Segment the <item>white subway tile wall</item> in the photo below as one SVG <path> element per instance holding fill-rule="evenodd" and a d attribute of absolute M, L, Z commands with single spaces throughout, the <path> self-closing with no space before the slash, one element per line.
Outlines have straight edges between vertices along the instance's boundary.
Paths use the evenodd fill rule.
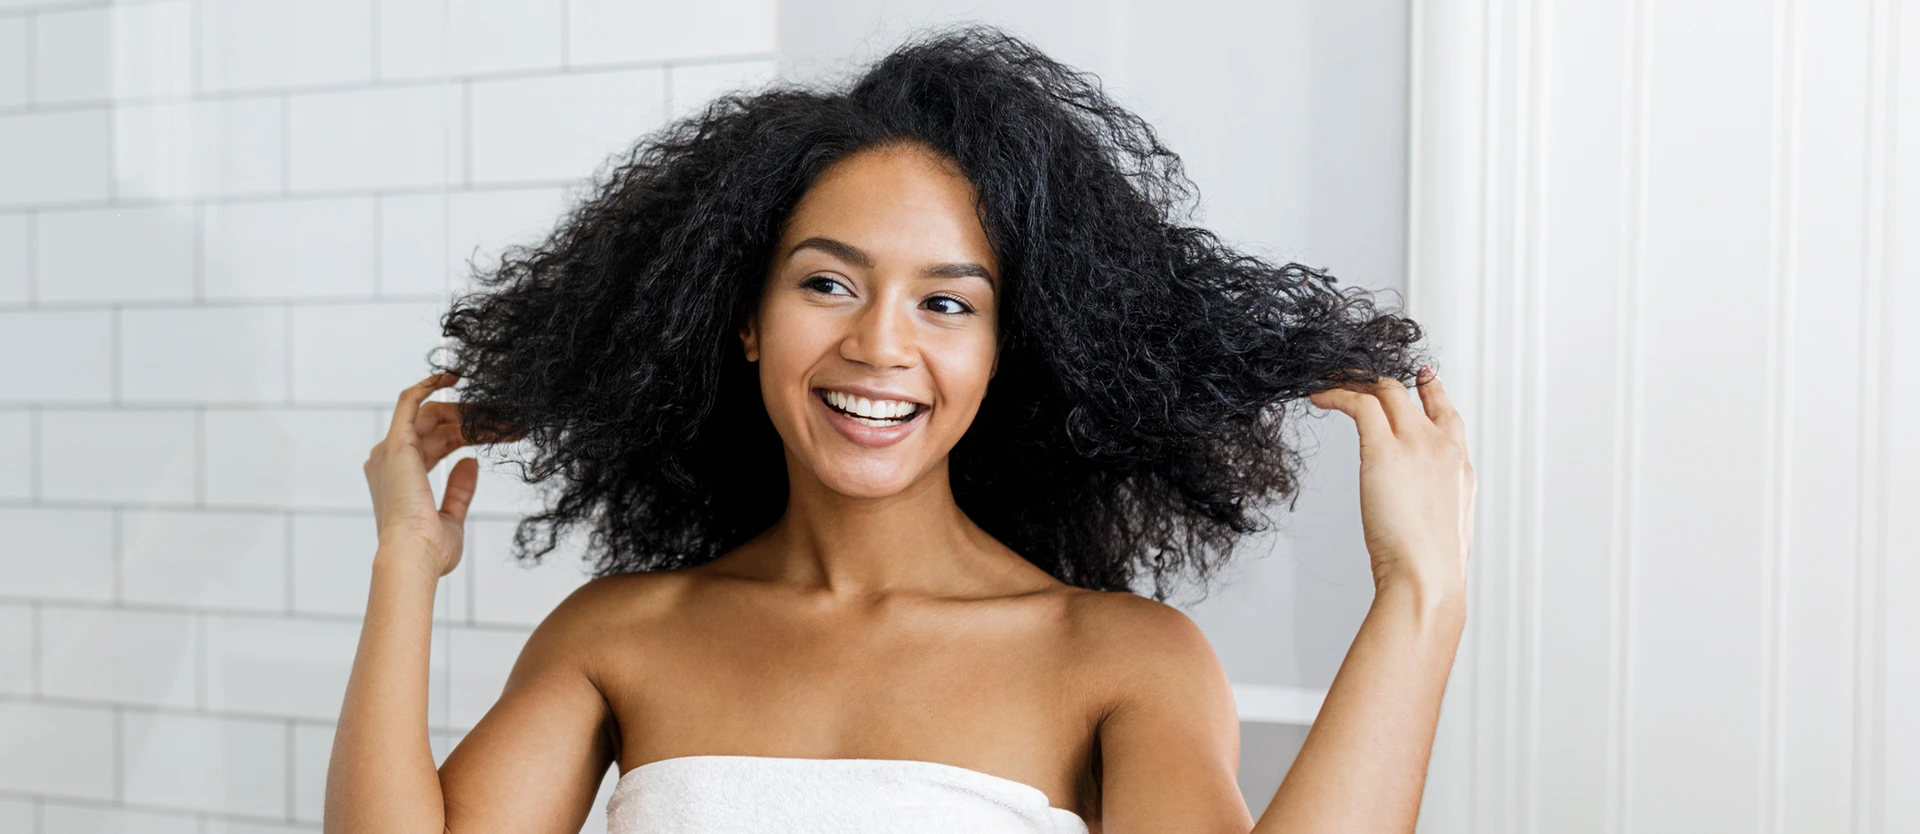
<path fill-rule="evenodd" d="M 282 834 L 320 830 L 333 729 L 358 638 L 376 534 L 360 464 L 385 432 L 398 389 L 423 377 L 447 302 L 508 245 L 538 242 L 608 159 L 666 121 L 696 112 L 714 95 L 774 79 L 775 0 L 680 3 L 638 0 L 0 0 L 0 355 L 0 614 L 0 833 Z M 429 739 L 441 761 L 493 703 L 531 628 L 586 578 L 577 537 L 531 569 L 510 557 L 516 521 L 539 506 L 539 488 L 519 482 L 509 448 L 487 451 L 463 563 L 441 581 L 430 664 Z M 604 831 L 611 769 L 583 831 Z M 450 461 L 430 476 L 438 491 Z"/>

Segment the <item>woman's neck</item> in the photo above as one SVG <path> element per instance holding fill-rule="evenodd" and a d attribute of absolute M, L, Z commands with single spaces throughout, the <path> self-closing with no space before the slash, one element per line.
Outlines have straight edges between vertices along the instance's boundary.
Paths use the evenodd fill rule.
<path fill-rule="evenodd" d="M 814 587 L 842 598 L 898 593 L 944 596 L 990 593 L 1014 576 L 1037 570 L 974 524 L 955 503 L 944 459 L 938 467 L 901 492 L 881 498 L 857 498 L 834 492 L 807 472 L 790 475 L 788 506 L 778 521 L 743 549 L 752 573 L 764 579 Z"/>

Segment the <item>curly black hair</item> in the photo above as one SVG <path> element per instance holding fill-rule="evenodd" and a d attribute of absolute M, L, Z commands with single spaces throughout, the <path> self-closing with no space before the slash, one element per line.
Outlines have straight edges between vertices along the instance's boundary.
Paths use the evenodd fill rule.
<path fill-rule="evenodd" d="M 913 143 L 956 162 L 978 191 L 981 223 L 1005 273 L 1000 364 L 973 423 L 949 455 L 955 501 L 983 530 L 1066 584 L 1124 592 L 1148 578 L 1157 600 L 1176 579 L 1207 581 L 1239 537 L 1270 524 L 1265 509 L 1296 497 L 1300 455 L 1282 436 L 1289 403 L 1343 382 L 1391 377 L 1410 384 L 1424 356 L 1420 326 L 1318 269 L 1246 255 L 1188 224 L 1195 188 L 1149 124 L 1106 97 L 1097 78 L 1051 60 L 1027 41 L 978 23 L 918 35 L 840 87 L 823 90 L 778 82 L 721 96 L 699 113 L 657 129 L 602 167 L 590 191 L 539 245 L 511 248 L 441 319 L 449 361 L 433 366 L 462 376 L 463 430 L 478 441 L 527 440 L 532 455 L 516 462 L 528 484 L 562 476 L 543 511 L 522 519 L 513 540 L 516 558 L 537 562 L 569 527 L 586 526 L 595 576 L 705 564 L 768 528 L 785 510 L 788 485 L 782 448 L 736 334 L 756 304 L 786 217 L 823 170 L 859 150 Z"/>

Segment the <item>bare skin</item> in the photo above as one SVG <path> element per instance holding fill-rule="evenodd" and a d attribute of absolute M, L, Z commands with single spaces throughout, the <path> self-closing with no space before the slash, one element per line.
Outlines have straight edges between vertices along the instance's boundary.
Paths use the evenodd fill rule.
<path fill-rule="evenodd" d="M 457 565 L 478 463 L 457 461 L 437 508 L 425 473 L 461 445 L 456 404 L 424 400 L 454 379 L 434 376 L 400 394 L 390 431 L 364 465 L 380 531 L 368 607 L 329 768 L 327 831 L 577 832 L 606 770 L 697 754 L 908 759 L 952 764 L 1032 785 L 1100 832 L 1412 831 L 1446 674 L 1461 632 L 1474 486 L 1463 426 L 1436 379 L 1423 378 L 1419 404 L 1394 380 L 1316 393 L 1313 404 L 1350 415 L 1361 430 L 1362 514 L 1379 593 L 1290 774 L 1256 826 L 1237 788 L 1238 723 L 1227 677 L 1203 635 L 1179 610 L 1136 596 L 1067 587 L 996 541 L 960 513 L 949 488 L 946 455 L 970 423 L 995 369 L 1000 268 L 973 211 L 973 187 L 939 158 L 905 147 L 858 153 L 824 174 L 799 204 L 782 235 L 757 312 L 741 331 L 741 350 L 759 365 L 764 403 L 785 444 L 791 500 L 783 518 L 755 539 L 700 568 L 594 579 L 564 600 L 530 636 L 498 701 L 436 771 L 426 737 L 427 652 L 435 581 Z M 881 393 L 922 407 L 902 439 L 880 446 L 825 405 L 820 389 Z"/>

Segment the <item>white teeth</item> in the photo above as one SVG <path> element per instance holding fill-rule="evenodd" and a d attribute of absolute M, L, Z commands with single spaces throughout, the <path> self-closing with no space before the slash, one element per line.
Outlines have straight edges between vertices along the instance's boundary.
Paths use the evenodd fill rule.
<path fill-rule="evenodd" d="M 900 418 L 913 414 L 917 407 L 914 403 L 905 401 L 871 400 L 835 391 L 824 391 L 825 399 L 836 408 L 849 413 L 856 421 L 865 425 L 882 426 L 897 425 Z"/>

